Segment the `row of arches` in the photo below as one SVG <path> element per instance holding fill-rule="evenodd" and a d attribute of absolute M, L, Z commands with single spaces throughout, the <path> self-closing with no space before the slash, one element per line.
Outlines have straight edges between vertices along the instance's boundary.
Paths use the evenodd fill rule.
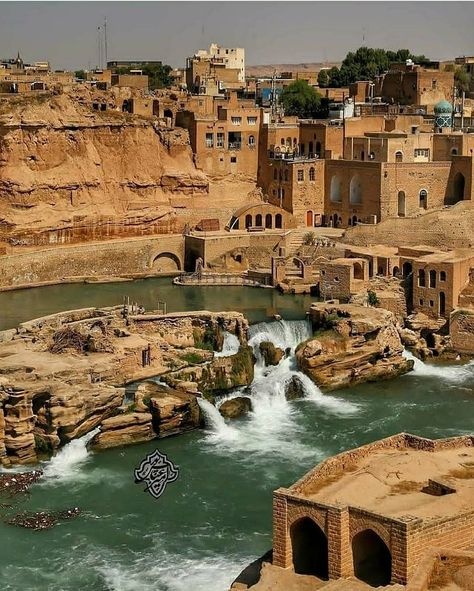
<path fill-rule="evenodd" d="M 282 214 L 278 213 L 275 215 L 268 213 L 264 215 L 262 214 L 257 214 L 253 217 L 252 214 L 247 214 L 245 217 L 245 228 L 247 229 L 253 227 L 264 227 L 268 229 L 276 228 L 280 230 L 283 226 L 283 221 Z M 238 226 L 234 225 L 234 229 L 238 229 Z"/>
<path fill-rule="evenodd" d="M 294 570 L 296 574 L 311 575 L 327 580 L 329 575 L 329 563 L 328 540 L 323 530 L 310 517 L 305 517 L 292 524 L 290 531 Z M 387 585 L 391 582 L 392 574 L 392 560 L 390 550 L 380 536 L 373 529 L 368 528 L 354 535 L 351 545 L 354 575 L 359 579 L 373 586 L 380 586 Z"/>
<path fill-rule="evenodd" d="M 351 179 L 349 186 L 349 202 L 352 204 L 362 204 L 362 182 L 360 177 L 357 173 Z M 330 201 L 336 203 L 342 202 L 342 180 L 338 175 L 334 175 L 331 179 L 330 188 Z"/>

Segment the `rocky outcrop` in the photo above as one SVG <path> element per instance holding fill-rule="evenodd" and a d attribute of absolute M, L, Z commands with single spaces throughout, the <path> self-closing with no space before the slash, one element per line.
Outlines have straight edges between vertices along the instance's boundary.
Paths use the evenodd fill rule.
<path fill-rule="evenodd" d="M 414 362 L 406 359 L 402 356 L 403 348 L 395 323 L 394 315 L 386 310 L 360 306 L 352 304 L 340 305 L 312 304 L 310 311 L 315 336 L 299 346 L 296 353 L 299 368 L 309 376 L 317 385 L 326 390 L 333 390 L 365 382 L 392 378 L 411 370 Z"/>
<path fill-rule="evenodd" d="M 200 426 L 200 413 L 196 398 L 199 386 L 210 392 L 250 383 L 253 378 L 253 357 L 247 342 L 247 322 L 241 314 L 230 312 L 219 313 L 203 312 L 163 315 L 153 313 L 132 315 L 120 306 L 115 308 L 88 309 L 65 312 L 23 323 L 14 333 L 0 339 L 0 464 L 33 462 L 62 445 L 99 427 L 101 432 L 93 439 L 96 448 L 107 448 L 176 434 Z M 236 356 L 214 358 L 213 347 L 222 347 L 223 330 L 238 335 L 243 346 Z M 126 404 L 124 384 L 142 380 L 164 374 L 172 387 L 147 382 L 138 387 L 133 402 Z"/>
<path fill-rule="evenodd" d="M 272 343 L 267 341 L 263 341 L 265 342 L 260 343 L 259 348 L 265 362 L 265 366 L 275 366 L 279 364 L 284 355 L 283 351 Z"/>
<path fill-rule="evenodd" d="M 233 419 L 238 418 L 250 412 L 251 408 L 251 398 L 243 396 L 239 396 L 225 401 L 219 406 L 219 411 L 223 417 L 229 419 Z"/>
<path fill-rule="evenodd" d="M 103 449 L 148 441 L 156 437 L 152 427 L 152 417 L 151 413 L 143 412 L 130 412 L 111 417 L 101 422 L 100 432 L 91 441 L 90 446 L 96 449 Z"/>
<path fill-rule="evenodd" d="M 172 372 L 162 377 L 170 385 L 175 386 L 183 381 L 197 383 L 199 391 L 207 397 L 211 398 L 216 395 L 233 388 L 250 385 L 254 377 L 254 358 L 252 348 L 247 345 L 242 345 L 237 354 L 225 357 L 216 357 L 209 363 L 202 365 L 188 367 L 176 372 Z"/>
<path fill-rule="evenodd" d="M 422 313 L 413 313 L 405 319 L 405 327 L 399 330 L 403 344 L 411 349 L 417 357 L 424 359 L 453 353 L 451 339 L 447 332 L 447 321 L 443 318 L 432 318 Z"/>

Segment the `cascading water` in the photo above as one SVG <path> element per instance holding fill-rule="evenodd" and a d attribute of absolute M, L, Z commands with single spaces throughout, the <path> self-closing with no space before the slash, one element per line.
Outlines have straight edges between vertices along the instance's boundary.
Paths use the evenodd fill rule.
<path fill-rule="evenodd" d="M 87 447 L 88 442 L 101 430 L 97 428 L 81 437 L 73 440 L 64 446 L 59 452 L 54 455 L 44 468 L 44 475 L 45 479 L 54 479 L 55 482 L 63 482 L 77 479 L 78 475 L 83 464 L 87 461 L 89 454 Z"/>
<path fill-rule="evenodd" d="M 302 409 L 287 400 L 286 393 L 289 382 L 293 379 L 298 380 L 305 399 L 318 405 L 322 411 L 340 415 L 351 415 L 357 410 L 358 406 L 332 396 L 323 395 L 317 386 L 304 374 L 297 369 L 295 351 L 298 345 L 312 336 L 310 323 L 306 321 L 288 321 L 283 320 L 267 323 L 261 323 L 251 326 L 249 330 L 249 344 L 253 349 L 256 360 L 254 371 L 254 380 L 248 388 L 238 388 L 226 396 L 225 400 L 241 396 L 250 396 L 252 408 L 246 420 L 234 422 L 230 427 L 215 406 L 202 399 L 199 403 L 205 415 L 209 434 L 206 441 L 218 444 L 221 451 L 244 452 L 251 453 L 256 456 L 276 453 L 293 461 L 305 461 L 308 457 L 317 458 L 319 452 L 312 447 L 308 447 L 300 441 L 301 422 L 299 418 Z M 260 351 L 260 343 L 268 341 L 284 351 L 285 355 L 278 365 L 266 367 Z"/>
<path fill-rule="evenodd" d="M 230 356 L 235 354 L 239 352 L 240 343 L 239 339 L 233 334 L 226 331 L 224 333 L 224 338 L 222 351 L 218 352 L 215 352 L 215 357 L 225 357 Z"/>
<path fill-rule="evenodd" d="M 419 359 L 409 351 L 405 349 L 403 355 L 407 359 L 415 361 L 413 371 L 407 374 L 409 376 L 411 375 L 417 377 L 437 377 L 445 381 L 458 383 L 466 381 L 470 379 L 474 376 L 474 362 L 472 361 L 463 365 L 444 365 L 433 363 L 426 363 Z"/>

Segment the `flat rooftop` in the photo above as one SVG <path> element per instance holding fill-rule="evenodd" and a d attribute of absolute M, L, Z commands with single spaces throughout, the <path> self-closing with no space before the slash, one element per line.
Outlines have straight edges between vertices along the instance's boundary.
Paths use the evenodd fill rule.
<path fill-rule="evenodd" d="M 474 249 L 457 249 L 455 250 L 451 250 L 447 252 L 441 252 L 441 251 L 426 255 L 419 258 L 419 261 L 430 263 L 453 263 L 471 259 L 474 259 Z"/>
<path fill-rule="evenodd" d="M 474 510 L 474 447 L 466 446 L 430 451 L 407 448 L 387 448 L 373 451 L 364 457 L 357 459 L 353 465 L 338 473 L 316 479 L 302 485 L 299 493 L 310 500 L 323 504 L 359 507 L 371 512 L 394 518 L 399 518 L 408 515 L 426 520 L 443 518 Z M 437 485 L 430 487 L 424 492 L 430 480 L 456 491 L 440 495 L 432 494 L 441 491 Z"/>

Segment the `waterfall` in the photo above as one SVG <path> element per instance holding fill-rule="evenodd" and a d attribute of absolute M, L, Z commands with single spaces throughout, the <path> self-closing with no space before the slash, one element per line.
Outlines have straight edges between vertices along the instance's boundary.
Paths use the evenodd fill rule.
<path fill-rule="evenodd" d="M 44 469 L 44 477 L 53 479 L 57 482 L 64 482 L 70 480 L 75 480 L 83 464 L 87 461 L 89 454 L 87 447 L 87 443 L 101 430 L 97 428 L 81 437 L 73 440 L 64 446 L 60 451 L 56 453 L 46 465 Z"/>
<path fill-rule="evenodd" d="M 282 457 L 292 461 L 303 462 L 310 458 L 316 460 L 319 451 L 300 442 L 302 415 L 304 411 L 301 406 L 288 401 L 286 395 L 288 383 L 293 379 L 299 380 L 305 399 L 317 405 L 322 411 L 342 416 L 349 416 L 358 410 L 359 406 L 331 395 L 324 395 L 311 379 L 297 369 L 295 353 L 297 345 L 312 336 L 310 323 L 306 321 L 281 321 L 252 325 L 249 330 L 249 344 L 253 349 L 256 358 L 254 380 L 248 388 L 240 387 L 224 396 L 226 400 L 240 396 L 249 396 L 251 400 L 251 411 L 243 421 L 236 421 L 230 426 L 220 414 L 217 408 L 204 399 L 199 399 L 199 403 L 204 413 L 208 432 L 206 441 L 218 445 L 217 450 L 222 453 L 237 452 L 245 452 L 246 458 L 277 453 Z M 266 367 L 258 346 L 265 341 L 269 341 L 287 353 L 277 366 Z"/>
<path fill-rule="evenodd" d="M 227 424 L 224 418 L 216 407 L 204 398 L 198 398 L 198 403 L 204 415 L 206 426 L 215 438 L 221 440 L 228 440 L 226 441 L 234 440 L 239 436 L 238 431 L 233 427 Z"/>
<path fill-rule="evenodd" d="M 225 330 L 224 334 L 224 338 L 222 351 L 218 352 L 215 352 L 215 357 L 227 357 L 238 353 L 240 346 L 240 342 L 238 338 L 233 334 Z"/>
<path fill-rule="evenodd" d="M 452 365 L 443 365 L 435 363 L 426 363 L 419 359 L 409 351 L 405 349 L 403 355 L 406 359 L 413 360 L 414 364 L 413 371 L 406 375 L 410 376 L 429 377 L 444 379 L 445 381 L 458 382 L 462 382 L 472 378 L 474 374 L 474 362 L 471 361 L 463 365 L 458 364 Z"/>

